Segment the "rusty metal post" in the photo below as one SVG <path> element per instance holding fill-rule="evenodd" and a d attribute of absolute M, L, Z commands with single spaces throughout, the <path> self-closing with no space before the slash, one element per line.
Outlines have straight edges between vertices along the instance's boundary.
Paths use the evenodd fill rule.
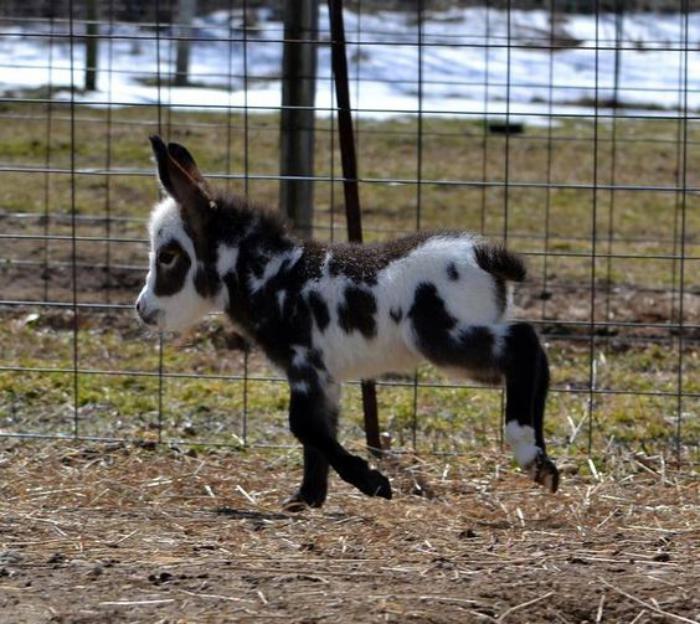
<path fill-rule="evenodd" d="M 342 0 L 328 0 L 331 31 L 331 39 L 332 65 L 338 110 L 338 126 L 343 174 L 343 181 L 348 237 L 349 241 L 362 243 L 362 232 L 358 185 L 357 163 L 350 103 Z M 362 380 L 362 391 L 364 418 L 367 446 L 371 453 L 380 457 L 382 453 L 379 431 L 375 382 Z"/>

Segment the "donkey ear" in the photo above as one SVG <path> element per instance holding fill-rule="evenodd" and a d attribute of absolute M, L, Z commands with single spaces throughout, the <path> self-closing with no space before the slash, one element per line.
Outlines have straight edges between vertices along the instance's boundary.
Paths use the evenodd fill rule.
<path fill-rule="evenodd" d="M 159 135 L 153 135 L 149 137 L 153 153 L 156 161 L 158 178 L 164 190 L 173 197 L 174 195 L 174 189 L 170 177 L 169 157 L 166 146 Z"/>
<path fill-rule="evenodd" d="M 159 180 L 165 191 L 175 199 L 187 212 L 200 206 L 212 204 L 211 193 L 191 154 L 183 146 L 171 142 L 167 147 L 159 136 L 153 135 L 150 139 L 157 166 Z"/>
<path fill-rule="evenodd" d="M 197 184 L 206 189 L 207 187 L 205 180 L 198 168 L 194 159 L 188 150 L 180 144 L 172 142 L 167 145 L 168 154 Z"/>

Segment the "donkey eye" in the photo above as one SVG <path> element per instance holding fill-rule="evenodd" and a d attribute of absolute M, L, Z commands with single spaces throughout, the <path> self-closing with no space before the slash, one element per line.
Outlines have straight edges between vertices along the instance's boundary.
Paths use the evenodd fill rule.
<path fill-rule="evenodd" d="M 157 260 L 160 265 L 166 267 L 172 266 L 177 258 L 177 252 L 170 250 L 165 249 L 159 252 Z"/>

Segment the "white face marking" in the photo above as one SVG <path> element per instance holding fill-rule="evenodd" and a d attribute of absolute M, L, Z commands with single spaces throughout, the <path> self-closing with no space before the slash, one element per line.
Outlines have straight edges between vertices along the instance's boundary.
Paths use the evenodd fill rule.
<path fill-rule="evenodd" d="M 160 330 L 174 331 L 183 329 L 199 320 L 216 306 L 216 299 L 205 298 L 199 295 L 194 284 L 194 277 L 200 265 L 197 261 L 193 243 L 185 230 L 177 204 L 172 198 L 168 198 L 156 205 L 152 213 L 149 225 L 151 248 L 149 255 L 149 272 L 144 286 L 137 300 L 137 308 L 144 322 L 156 326 Z M 168 271 L 162 262 L 158 268 L 158 253 L 161 247 L 175 241 L 189 257 L 190 265 L 181 288 L 173 294 L 157 296 L 155 292 L 158 271 Z"/>
<path fill-rule="evenodd" d="M 540 451 L 535 444 L 535 437 L 533 428 L 526 425 L 522 425 L 513 421 L 508 423 L 505 429 L 505 439 L 512 448 L 516 460 L 521 467 L 527 467 L 532 463 Z"/>

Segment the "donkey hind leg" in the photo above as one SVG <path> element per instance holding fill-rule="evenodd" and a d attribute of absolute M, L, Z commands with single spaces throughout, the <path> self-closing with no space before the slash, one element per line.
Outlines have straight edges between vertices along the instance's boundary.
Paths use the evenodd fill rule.
<path fill-rule="evenodd" d="M 328 466 L 332 466 L 343 480 L 353 485 L 368 496 L 378 496 L 388 499 L 392 498 L 391 486 L 387 478 L 378 471 L 370 468 L 365 460 L 348 452 L 337 440 L 335 434 L 335 421 L 337 413 L 337 404 L 333 396 L 337 392 L 322 388 L 316 383 L 308 383 L 292 389 L 289 418 L 291 431 L 304 445 L 305 453 L 304 478 L 299 493 L 304 501 L 310 499 L 320 506 L 325 498 Z"/>
<path fill-rule="evenodd" d="M 550 380 L 548 360 L 533 326 L 526 323 L 513 323 L 505 327 L 500 352 L 497 357 L 500 369 L 505 376 L 506 392 L 506 425 L 505 434 L 506 440 L 510 445 L 520 466 L 529 473 L 532 479 L 555 493 L 559 483 L 559 473 L 553 462 L 548 458 L 543 434 L 543 423 L 546 399 Z"/>
<path fill-rule="evenodd" d="M 423 325 L 416 323 L 415 328 L 418 347 L 430 361 L 439 366 L 462 369 L 470 376 L 482 381 L 493 382 L 505 377 L 506 395 L 506 437 L 520 466 L 529 473 L 533 480 L 555 493 L 558 486 L 559 475 L 555 465 L 547 456 L 543 433 L 543 419 L 547 392 L 549 384 L 549 371 L 547 358 L 533 327 L 526 323 L 511 323 L 489 326 L 458 326 L 455 319 L 449 331 L 437 332 L 434 328 L 422 335 Z"/>

